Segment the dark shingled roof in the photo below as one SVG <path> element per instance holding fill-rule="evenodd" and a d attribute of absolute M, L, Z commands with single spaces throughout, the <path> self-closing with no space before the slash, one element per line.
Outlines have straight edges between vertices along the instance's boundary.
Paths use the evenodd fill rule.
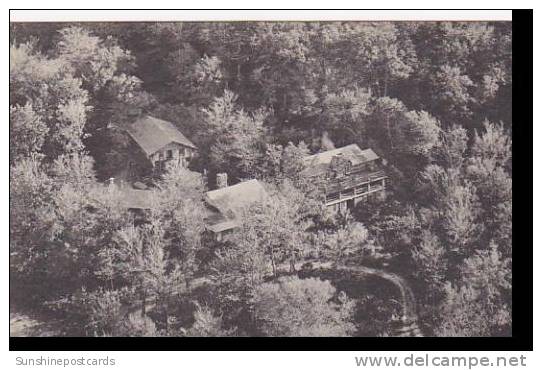
<path fill-rule="evenodd" d="M 147 155 L 151 155 L 171 142 L 175 142 L 194 149 L 197 149 L 195 145 L 180 132 L 172 123 L 146 115 L 139 118 L 130 125 L 127 125 L 126 130 L 133 139 L 142 149 Z"/>
<path fill-rule="evenodd" d="M 267 195 L 266 191 L 259 181 L 254 179 L 223 188 L 207 192 L 205 199 L 208 204 L 217 209 L 219 213 L 210 211 L 206 219 L 209 229 L 215 232 L 218 232 L 234 228 L 238 225 L 237 221 L 245 208 L 256 202 L 264 200 Z"/>
<path fill-rule="evenodd" d="M 357 144 L 353 144 L 343 147 L 308 156 L 304 158 L 304 163 L 306 167 L 305 172 L 310 176 L 326 173 L 331 163 L 333 157 L 339 155 L 350 161 L 353 166 L 368 162 L 373 161 L 379 158 L 372 149 L 361 150 Z"/>

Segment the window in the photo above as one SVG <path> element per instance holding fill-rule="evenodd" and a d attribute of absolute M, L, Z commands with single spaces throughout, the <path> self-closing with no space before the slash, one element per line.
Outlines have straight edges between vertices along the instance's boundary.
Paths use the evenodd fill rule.
<path fill-rule="evenodd" d="M 167 159 L 169 159 L 173 158 L 173 151 L 171 150 L 167 150 Z"/>

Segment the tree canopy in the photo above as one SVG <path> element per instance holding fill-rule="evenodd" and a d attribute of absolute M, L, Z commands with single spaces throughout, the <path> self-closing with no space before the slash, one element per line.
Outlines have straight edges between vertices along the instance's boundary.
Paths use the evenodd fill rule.
<path fill-rule="evenodd" d="M 417 295 L 421 328 L 432 335 L 486 336 L 511 334 L 512 178 L 511 139 L 511 24 L 507 22 L 149 22 L 141 23 L 10 23 L 10 268 L 13 283 L 40 309 L 59 310 L 76 329 L 70 335 L 191 336 L 269 335 L 274 336 L 353 336 L 356 306 L 372 295 L 348 297 L 338 289 L 339 279 L 300 278 L 300 263 L 371 264 L 406 275 Z M 133 110 L 173 122 L 199 149 L 189 168 L 171 164 L 159 175 L 145 180 L 152 208 L 135 213 L 125 208 L 121 188 L 103 181 L 126 163 L 127 140 L 118 132 L 131 120 Z M 305 156 L 351 144 L 372 149 L 382 159 L 388 176 L 385 201 L 362 201 L 351 213 L 336 215 L 323 205 L 322 183 L 305 175 Z M 224 240 L 209 240 L 206 220 L 210 212 L 204 192 L 216 188 L 215 175 L 226 171 L 231 184 L 256 178 L 264 184 L 269 197 L 238 212 L 236 227 Z"/>

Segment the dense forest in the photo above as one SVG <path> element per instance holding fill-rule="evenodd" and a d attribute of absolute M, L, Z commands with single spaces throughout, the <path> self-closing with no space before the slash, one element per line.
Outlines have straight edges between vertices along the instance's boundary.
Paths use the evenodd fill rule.
<path fill-rule="evenodd" d="M 512 179 L 511 155 L 512 99 L 511 22 L 234 22 L 184 23 L 11 23 L 10 28 L 10 290 L 12 309 L 63 320 L 61 335 L 122 336 L 391 336 L 398 309 L 390 292 L 387 296 L 370 287 L 386 281 L 364 281 L 362 293 L 348 287 L 348 275 L 318 272 L 317 264 L 371 266 L 401 275 L 413 288 L 420 328 L 427 336 L 511 336 Z M 209 183 L 201 183 L 195 173 L 174 165 L 152 183 L 156 205 L 141 224 L 120 204 L 117 189 L 103 184 L 123 163 L 123 144 L 110 128 L 127 121 L 134 108 L 172 122 L 200 148 L 191 170 L 209 173 Z M 373 150 L 385 160 L 390 181 L 386 199 L 359 204 L 352 212 L 336 214 L 323 207 L 317 186 L 302 176 L 303 156 L 354 143 Z M 217 242 L 204 237 L 203 192 L 214 187 L 212 174 L 226 171 L 233 182 L 258 178 L 274 197 L 247 209 L 243 223 L 228 240 Z"/>

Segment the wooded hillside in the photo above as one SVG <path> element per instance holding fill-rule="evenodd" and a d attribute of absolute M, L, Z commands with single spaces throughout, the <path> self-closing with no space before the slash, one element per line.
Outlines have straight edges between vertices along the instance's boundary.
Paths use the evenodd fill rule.
<path fill-rule="evenodd" d="M 295 268 L 302 263 L 320 261 L 385 267 L 407 278 L 416 297 L 420 326 L 426 334 L 441 336 L 494 336 L 511 334 L 511 225 L 512 221 L 511 138 L 511 22 L 235 22 L 185 23 L 14 23 L 10 25 L 10 254 L 12 291 L 19 308 L 35 308 L 67 319 L 66 335 L 176 335 L 207 336 L 256 335 L 394 335 L 389 324 L 398 309 L 374 292 L 350 297 L 327 280 L 299 277 Z M 134 109 L 174 123 L 199 149 L 190 169 L 202 173 L 227 172 L 232 182 L 250 179 L 262 180 L 274 200 L 250 207 L 240 228 L 224 243 L 205 239 L 203 192 L 215 186 L 212 181 L 203 185 L 186 169 L 173 166 L 153 184 L 157 205 L 140 225 L 120 203 L 117 190 L 103 184 L 123 163 L 123 143 L 109 128 L 125 123 Z M 348 144 L 369 148 L 385 160 L 390 180 L 387 200 L 364 203 L 346 215 L 332 214 L 322 206 L 316 186 L 302 176 L 304 156 Z"/>

